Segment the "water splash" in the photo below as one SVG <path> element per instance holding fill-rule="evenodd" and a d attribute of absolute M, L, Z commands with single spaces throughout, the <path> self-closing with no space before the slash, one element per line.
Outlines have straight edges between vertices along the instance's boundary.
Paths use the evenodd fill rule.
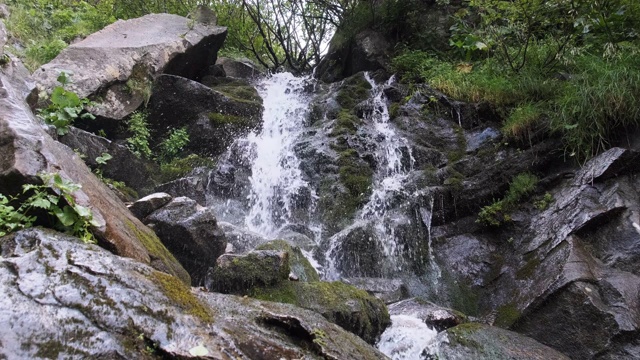
<path fill-rule="evenodd" d="M 419 210 L 422 220 L 427 229 L 428 239 L 428 255 L 432 272 L 431 276 L 433 284 L 437 285 L 441 276 L 441 270 L 438 264 L 437 264 L 433 250 L 431 230 L 433 216 L 434 202 L 434 198 L 430 196 L 429 201 L 429 209 L 422 207 Z M 437 286 L 434 286 L 435 291 L 437 292 Z"/>
<path fill-rule="evenodd" d="M 263 100 L 264 106 L 262 132 L 250 134 L 247 139 L 255 154 L 252 161 L 250 182 L 252 191 L 249 197 L 250 208 L 245 219 L 245 225 L 250 230 L 270 238 L 277 236 L 279 228 L 291 222 L 296 205 L 296 200 L 303 190 L 308 190 L 308 184 L 303 178 L 300 168 L 300 161 L 294 151 L 293 146 L 304 130 L 304 123 L 307 116 L 310 100 L 303 90 L 307 78 L 297 78 L 288 72 L 274 75 L 258 84 L 257 88 Z"/>
<path fill-rule="evenodd" d="M 422 320 L 412 315 L 392 315 L 391 318 L 392 323 L 382 334 L 377 346 L 380 351 L 394 360 L 421 360 L 425 359 L 426 354 L 433 353 L 430 347 L 435 340 L 438 332 L 428 327 Z"/>

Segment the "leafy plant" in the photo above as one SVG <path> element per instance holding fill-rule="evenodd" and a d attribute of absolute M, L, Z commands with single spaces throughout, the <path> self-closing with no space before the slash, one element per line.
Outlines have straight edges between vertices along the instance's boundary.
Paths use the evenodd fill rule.
<path fill-rule="evenodd" d="M 17 209 L 9 203 L 21 201 L 16 197 L 8 198 L 0 193 L 0 236 L 24 228 L 31 227 L 37 222 L 71 234 L 78 237 L 88 244 L 96 241 L 90 230 L 91 227 L 100 225 L 94 221 L 92 212 L 89 208 L 79 205 L 72 194 L 81 188 L 81 186 L 63 178 L 57 173 L 49 173 L 38 175 L 44 184 L 26 184 L 22 186 L 23 190 L 21 198 L 25 198 Z M 48 219 L 40 218 L 44 213 Z"/>
<path fill-rule="evenodd" d="M 529 173 L 523 173 L 514 177 L 511 182 L 506 196 L 502 199 L 482 208 L 478 215 L 476 222 L 484 225 L 493 226 L 499 226 L 504 223 L 511 221 L 511 212 L 516 209 L 521 200 L 534 191 L 538 181 L 537 177 Z"/>
<path fill-rule="evenodd" d="M 150 131 L 149 130 L 147 120 L 147 113 L 137 111 L 132 114 L 127 122 L 128 130 L 130 135 L 126 140 L 127 144 L 127 148 L 139 158 L 143 157 L 149 159 L 152 157 L 152 152 L 149 146 Z"/>
<path fill-rule="evenodd" d="M 61 85 L 54 88 L 50 97 L 51 104 L 46 108 L 38 110 L 38 116 L 42 118 L 46 123 L 55 126 L 58 135 L 64 135 L 68 133 L 70 127 L 76 119 L 96 119 L 91 113 L 83 112 L 86 105 L 90 105 L 90 101 L 86 98 L 80 99 L 76 93 L 71 91 L 65 90 L 64 87 L 71 81 L 65 72 L 61 72 L 57 79 Z"/>
<path fill-rule="evenodd" d="M 190 142 L 189 135 L 185 127 L 178 129 L 174 129 L 170 131 L 168 136 L 165 140 L 161 142 L 159 146 L 160 150 L 159 157 L 160 162 L 165 163 L 169 162 L 177 156 L 184 148 Z"/>

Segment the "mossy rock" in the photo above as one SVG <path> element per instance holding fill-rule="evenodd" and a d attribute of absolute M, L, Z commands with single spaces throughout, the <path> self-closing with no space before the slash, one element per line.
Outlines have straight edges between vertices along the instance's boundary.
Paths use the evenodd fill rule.
<path fill-rule="evenodd" d="M 369 97 L 372 86 L 366 79 L 363 72 L 354 75 L 344 80 L 337 95 L 336 99 L 340 105 L 345 109 L 350 110 L 354 109 L 357 104 L 365 100 Z"/>
<path fill-rule="evenodd" d="M 244 255 L 224 254 L 217 259 L 215 269 L 208 274 L 205 283 L 206 288 L 211 291 L 230 294 L 242 295 L 246 295 L 255 287 L 274 286 L 283 281 L 288 281 L 288 277 L 290 272 L 289 263 L 289 254 L 283 251 L 265 250 L 256 250 Z"/>
<path fill-rule="evenodd" d="M 305 257 L 299 247 L 290 244 L 284 240 L 272 240 L 257 247 L 256 250 L 270 250 L 283 251 L 288 253 L 289 266 L 292 273 L 301 281 L 307 282 L 320 281 L 320 279 L 315 269 Z"/>
<path fill-rule="evenodd" d="M 160 168 L 159 179 L 161 183 L 166 183 L 178 179 L 187 175 L 194 169 L 200 167 L 213 168 L 215 165 L 215 161 L 211 158 L 202 156 L 195 154 L 191 154 L 182 158 L 177 158 L 166 164 L 161 164 Z"/>
<path fill-rule="evenodd" d="M 248 84 L 238 81 L 239 82 L 228 83 L 221 85 L 213 86 L 212 89 L 219 92 L 232 99 L 236 101 L 254 103 L 257 105 L 262 105 L 262 99 L 255 88 Z"/>
<path fill-rule="evenodd" d="M 191 282 L 191 278 L 187 271 L 182 266 L 168 249 L 164 246 L 160 240 L 152 230 L 146 227 L 139 227 L 130 220 L 125 220 L 126 225 L 147 250 L 151 261 L 151 265 L 155 268 L 161 270 L 178 278 L 185 284 L 190 286 Z"/>
<path fill-rule="evenodd" d="M 383 302 L 364 291 L 341 282 L 282 282 L 276 286 L 270 287 L 255 288 L 249 295 L 258 299 L 291 304 L 320 313 L 328 320 L 359 336 L 369 343 L 374 344 L 382 333 L 390 323 L 390 317 L 386 306 Z"/>

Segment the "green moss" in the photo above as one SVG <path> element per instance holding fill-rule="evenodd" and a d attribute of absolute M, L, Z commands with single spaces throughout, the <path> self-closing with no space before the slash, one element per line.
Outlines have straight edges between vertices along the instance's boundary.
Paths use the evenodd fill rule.
<path fill-rule="evenodd" d="M 535 256 L 528 260 L 526 264 L 516 272 L 516 279 L 521 280 L 530 279 L 533 275 L 535 271 L 535 270 L 541 263 L 539 259 L 539 258 Z"/>
<path fill-rule="evenodd" d="M 459 345 L 466 348 L 475 349 L 482 349 L 483 345 L 471 337 L 478 331 L 482 329 L 482 325 L 475 323 L 464 323 L 466 324 L 461 324 L 447 330 L 447 333 L 450 335 L 449 340 L 452 345 Z"/>
<path fill-rule="evenodd" d="M 170 162 L 165 164 L 161 164 L 159 179 L 162 183 L 171 181 L 185 176 L 195 168 L 202 167 L 213 168 L 215 164 L 214 160 L 210 158 L 200 156 L 195 154 L 191 154 L 186 157 L 174 159 Z"/>
<path fill-rule="evenodd" d="M 38 350 L 35 355 L 36 357 L 40 358 L 53 359 L 57 359 L 60 353 L 66 350 L 71 350 L 73 349 L 68 349 L 65 345 L 60 342 L 56 340 L 50 340 L 43 343 L 37 344 Z"/>
<path fill-rule="evenodd" d="M 374 342 L 377 334 L 383 328 L 390 323 L 390 318 L 386 307 L 382 301 L 371 296 L 367 292 L 341 282 L 283 282 L 274 287 L 253 289 L 250 296 L 263 300 L 287 303 L 318 312 L 328 320 L 358 335 L 368 342 Z"/>
<path fill-rule="evenodd" d="M 275 256 L 278 252 L 267 253 L 258 251 L 242 256 L 229 256 L 224 259 L 228 262 L 221 266 L 217 266 L 214 271 L 213 276 L 216 281 L 212 285 L 215 291 L 225 293 L 244 295 L 250 292 L 252 288 L 263 286 L 273 286 L 280 282 L 287 280 L 290 270 L 288 261 L 288 254 L 284 253 L 284 266 L 282 262 L 281 253 Z"/>
<path fill-rule="evenodd" d="M 499 226 L 504 223 L 511 221 L 511 212 L 517 208 L 523 199 L 535 190 L 538 180 L 537 176 L 527 173 L 523 173 L 514 177 L 504 198 L 482 208 L 478 215 L 476 222 L 490 226 Z"/>
<path fill-rule="evenodd" d="M 497 311 L 496 318 L 494 324 L 497 326 L 507 328 L 516 322 L 520 318 L 521 314 L 517 307 L 515 303 L 509 303 L 498 308 Z"/>
<path fill-rule="evenodd" d="M 389 113 L 390 119 L 393 119 L 397 117 L 399 113 L 400 105 L 399 103 L 392 103 L 389 107 Z"/>
<path fill-rule="evenodd" d="M 171 271 L 171 274 L 179 278 L 185 285 L 189 285 L 192 283 L 189 275 L 171 253 L 166 248 L 155 234 L 149 229 L 145 227 L 137 227 L 131 220 L 125 219 L 125 224 L 133 236 L 140 241 L 147 251 L 152 261 L 159 260 L 167 270 Z"/>
<path fill-rule="evenodd" d="M 212 87 L 212 89 L 219 92 L 235 101 L 246 103 L 252 103 L 258 105 L 262 105 L 262 99 L 259 95 L 256 89 L 252 86 L 240 83 L 220 85 Z"/>
<path fill-rule="evenodd" d="M 344 80 L 342 85 L 337 95 L 336 99 L 342 108 L 349 110 L 351 110 L 359 103 L 365 100 L 369 97 L 369 91 L 372 87 L 361 72 Z"/>
<path fill-rule="evenodd" d="M 350 110 L 342 109 L 338 114 L 335 122 L 334 127 L 330 135 L 335 137 L 344 134 L 355 134 L 359 126 L 362 122 L 362 120 L 353 114 Z"/>
<path fill-rule="evenodd" d="M 160 272 L 152 272 L 152 276 L 156 283 L 158 283 L 162 289 L 164 294 L 175 304 L 182 308 L 186 313 L 196 317 L 207 323 L 213 322 L 213 313 L 211 309 L 206 306 L 191 292 L 191 288 L 183 283 L 181 280 L 173 276 Z"/>
<path fill-rule="evenodd" d="M 247 126 L 251 124 L 250 119 L 241 116 L 229 115 L 218 113 L 209 113 L 208 117 L 212 125 L 217 126 L 217 127 L 230 125 L 237 126 Z"/>
<path fill-rule="evenodd" d="M 288 256 L 289 262 L 289 266 L 292 272 L 298 277 L 300 281 L 310 282 L 315 281 L 321 281 L 315 269 L 304 256 L 298 247 L 293 246 L 284 240 L 273 240 L 258 246 L 255 250 L 270 250 L 285 251 L 290 255 Z"/>

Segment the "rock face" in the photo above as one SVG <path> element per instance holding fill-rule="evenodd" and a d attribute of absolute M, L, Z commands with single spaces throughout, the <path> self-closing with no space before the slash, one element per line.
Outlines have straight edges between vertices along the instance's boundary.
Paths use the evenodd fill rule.
<path fill-rule="evenodd" d="M 226 76 L 230 77 L 246 79 L 252 79 L 265 74 L 254 64 L 250 60 L 246 59 L 240 60 L 236 60 L 229 58 L 223 57 L 219 57 L 216 63 L 217 65 L 221 66 Z"/>
<path fill-rule="evenodd" d="M 256 250 L 244 255 L 225 254 L 219 257 L 216 262 L 215 267 L 207 276 L 205 283 L 208 290 L 221 293 L 243 295 L 249 294 L 254 287 L 266 287 L 273 286 L 279 283 L 287 280 L 290 272 L 288 254 L 287 252 L 268 250 Z"/>
<path fill-rule="evenodd" d="M 184 197 L 179 197 L 172 200 L 166 205 L 147 216 L 143 221 L 154 230 L 164 245 L 170 250 L 191 276 L 193 286 L 203 285 L 208 269 L 214 265 L 217 258 L 224 253 L 227 243 L 223 232 L 217 225 L 217 221 L 213 212 L 210 208 L 201 207 L 194 200 Z"/>
<path fill-rule="evenodd" d="M 93 231 L 102 242 L 117 254 L 135 259 L 177 276 L 188 283 L 189 276 L 175 259 L 160 242 L 154 233 L 133 216 L 119 199 L 98 179 L 91 172 L 76 153 L 51 138 L 41 126 L 24 101 L 20 89 L 12 86 L 17 80 L 11 81 L 11 74 L 1 73 L 0 80 L 0 155 L 0 194 L 13 195 L 21 191 L 21 184 L 36 183 L 40 180 L 37 176 L 40 172 L 51 173 L 57 172 L 64 178 L 82 186 L 75 194 L 77 203 L 88 207 L 93 211 L 94 217 L 101 225 Z"/>
<path fill-rule="evenodd" d="M 306 282 L 317 281 L 321 281 L 316 271 L 305 257 L 299 247 L 292 245 L 286 241 L 282 240 L 273 240 L 260 245 L 255 249 L 260 250 L 269 250 L 282 251 L 287 253 L 290 272 L 297 280 Z"/>
<path fill-rule="evenodd" d="M 143 220 L 149 215 L 156 210 L 164 206 L 172 200 L 172 196 L 166 193 L 155 193 L 144 197 L 138 200 L 129 206 L 128 206 L 130 210 L 138 219 Z"/>
<path fill-rule="evenodd" d="M 302 358 L 315 359 L 386 359 L 383 355 L 357 337 L 328 322 L 318 314 L 292 306 L 239 298 L 235 296 L 200 292 L 188 287 L 175 278 L 138 262 L 116 256 L 94 245 L 83 244 L 78 240 L 49 230 L 29 229 L 0 239 L 0 309 L 0 323 L 12 325 L 0 327 L 0 356 L 10 359 L 45 358 L 72 358 L 147 359 L 157 356 L 170 358 L 259 359 Z"/>
<path fill-rule="evenodd" d="M 83 155 L 85 163 L 90 167 L 100 169 L 103 175 L 111 179 L 123 182 L 136 191 L 140 195 L 148 194 L 154 187 L 155 183 L 153 179 L 159 170 L 157 165 L 153 162 L 144 160 L 137 157 L 126 147 L 118 143 L 74 127 L 69 127 L 69 133 L 59 138 L 60 142 L 68 146 Z M 103 165 L 98 165 L 95 159 L 104 153 L 108 153 L 112 158 Z"/>
<path fill-rule="evenodd" d="M 507 359 L 540 360 L 569 360 L 570 358 L 556 351 L 529 338 L 507 330 L 474 323 L 469 323 L 454 327 L 438 335 L 439 348 L 437 352 L 437 358 L 457 360 L 475 359 L 482 360 Z"/>
<path fill-rule="evenodd" d="M 261 125 L 262 101 L 253 87 L 245 86 L 241 93 L 233 93 L 239 86 L 219 86 L 211 88 L 200 83 L 182 77 L 169 75 L 162 75 L 157 78 L 154 84 L 154 91 L 149 103 L 149 127 L 154 130 L 158 139 L 165 138 L 168 130 L 186 127 L 190 140 L 187 150 L 206 156 L 218 156 L 232 143 L 233 139 L 247 134 Z"/>
<path fill-rule="evenodd" d="M 433 303 L 417 298 L 411 298 L 392 304 L 389 308 L 390 315 L 398 315 L 409 314 L 423 321 L 428 327 L 440 332 L 453 327 L 468 322 L 467 317 L 463 314 L 455 310 L 441 307 Z"/>
<path fill-rule="evenodd" d="M 151 14 L 143 17 L 114 23 L 63 50 L 55 59 L 34 72 L 34 79 L 41 87 L 50 92 L 57 84 L 56 79 L 61 71 L 73 72 L 72 83 L 69 88 L 81 97 L 89 97 L 99 103 L 90 111 L 104 120 L 100 125 L 107 130 L 117 124 L 104 119 L 119 120 L 127 116 L 141 105 L 148 96 L 152 82 L 156 76 L 163 73 L 176 75 L 192 79 L 199 79 L 209 66 L 215 64 L 217 52 L 226 37 L 226 28 L 194 22 L 181 16 L 166 14 Z"/>

